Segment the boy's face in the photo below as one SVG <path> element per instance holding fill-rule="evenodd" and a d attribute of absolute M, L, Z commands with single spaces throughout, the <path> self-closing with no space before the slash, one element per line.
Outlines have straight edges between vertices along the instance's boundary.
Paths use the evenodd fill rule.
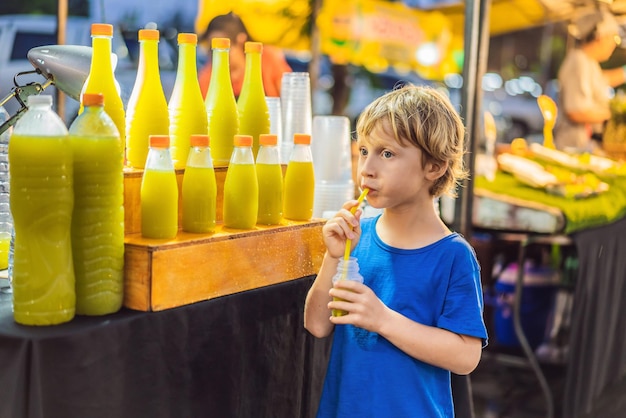
<path fill-rule="evenodd" d="M 358 138 L 357 145 L 359 152 L 357 168 L 357 180 L 360 187 L 370 189 L 367 198 L 369 204 L 376 208 L 399 209 L 406 207 L 411 210 L 417 205 L 433 200 L 428 190 L 435 178 L 432 172 L 432 164 L 427 163 L 424 167 L 422 163 L 423 152 L 418 147 L 408 143 L 403 145 L 396 141 L 391 130 L 387 128 L 388 122 L 378 123 L 369 136 Z"/>

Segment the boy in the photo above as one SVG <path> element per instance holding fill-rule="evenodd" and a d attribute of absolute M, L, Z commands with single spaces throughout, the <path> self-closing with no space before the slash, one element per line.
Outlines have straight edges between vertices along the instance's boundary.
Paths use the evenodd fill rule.
<path fill-rule="evenodd" d="M 462 166 L 464 127 L 459 116 L 447 98 L 431 88 L 406 86 L 379 97 L 365 109 L 357 122 L 358 178 L 361 189 L 370 189 L 366 199 L 372 207 L 385 209 L 381 215 L 360 221 L 361 211 L 349 212 L 358 202 L 350 200 L 323 228 L 323 236 L 327 249 L 320 271 L 307 296 L 305 307 L 305 328 L 318 338 L 329 336 L 334 329 L 333 345 L 317 417 L 454 417 L 449 373 L 468 374 L 478 365 L 487 336 L 482 316 L 482 297 L 479 266 L 473 250 L 463 238 L 446 227 L 435 210 L 433 199 L 445 193 L 452 194 L 457 182 L 467 175 Z M 352 240 L 353 256 L 357 258 L 365 284 L 344 280 L 332 286 L 331 280 L 343 255 L 347 238 Z M 348 315 L 329 318 L 331 309 L 345 310 Z"/>

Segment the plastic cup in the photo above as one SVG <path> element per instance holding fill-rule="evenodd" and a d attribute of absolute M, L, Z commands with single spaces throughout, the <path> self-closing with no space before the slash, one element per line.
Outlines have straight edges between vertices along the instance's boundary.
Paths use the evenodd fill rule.
<path fill-rule="evenodd" d="M 350 132 L 350 120 L 344 116 L 319 115 L 313 118 L 312 127 L 312 142 L 311 146 L 315 172 L 316 181 L 320 181 L 339 182 L 345 184 L 352 181 L 351 135 Z"/>
<path fill-rule="evenodd" d="M 311 92 L 309 72 L 291 72 L 289 73 L 284 73 L 281 80 L 281 107 L 282 111 L 283 135 L 281 149 L 281 163 L 287 163 L 293 146 L 293 135 L 297 133 L 312 134 L 312 115 Z"/>

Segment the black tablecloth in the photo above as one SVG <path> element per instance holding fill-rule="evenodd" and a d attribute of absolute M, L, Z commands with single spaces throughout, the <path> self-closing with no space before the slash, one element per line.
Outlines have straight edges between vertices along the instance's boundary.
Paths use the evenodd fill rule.
<path fill-rule="evenodd" d="M 326 365 L 330 340 L 316 340 L 303 329 L 303 300 L 313 278 L 298 280 L 165 311 L 148 313 L 124 310 L 116 314 L 100 317 L 78 317 L 66 324 L 44 328 L 20 326 L 13 322 L 9 296 L 4 295 L 0 303 L 0 417 L 127 418 L 152 417 L 312 417 L 316 410 Z"/>
<path fill-rule="evenodd" d="M 626 330 L 626 217 L 612 224 L 579 232 L 573 235 L 579 258 L 579 271 L 574 300 L 570 341 L 571 351 L 568 363 L 563 414 L 563 418 L 594 417 L 626 417 L 626 338 L 624 334 Z"/>
<path fill-rule="evenodd" d="M 69 323 L 50 327 L 28 327 L 18 325 L 13 321 L 9 295 L 0 295 L 0 418 L 161 418 L 209 417 L 214 418 L 306 418 L 315 416 L 326 369 L 331 339 L 315 339 L 302 326 L 304 299 L 314 277 L 307 277 L 292 281 L 161 312 L 139 312 L 124 309 L 118 313 L 101 317 L 77 317 Z M 472 417 L 469 379 L 453 375 L 453 387 L 458 418 Z"/>

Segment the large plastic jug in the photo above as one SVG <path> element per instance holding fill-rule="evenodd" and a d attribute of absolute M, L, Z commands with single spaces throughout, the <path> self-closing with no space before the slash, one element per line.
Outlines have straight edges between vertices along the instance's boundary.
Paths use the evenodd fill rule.
<path fill-rule="evenodd" d="M 284 197 L 284 218 L 292 220 L 307 221 L 312 218 L 314 199 L 314 191 L 315 187 L 314 170 L 310 145 L 311 141 L 311 135 L 307 134 L 294 134 L 293 140 L 294 146 L 287 167 L 285 174 Z"/>
<path fill-rule="evenodd" d="M 214 232 L 216 223 L 216 209 L 217 191 L 216 178 L 212 162 L 209 139 L 208 135 L 195 134 L 190 137 L 190 149 L 182 184 L 182 228 L 184 232 L 203 233 Z"/>
<path fill-rule="evenodd" d="M 258 182 L 256 172 L 254 159 L 252 153 L 252 137 L 248 135 L 235 135 L 234 140 L 234 147 L 224 184 L 223 211 L 223 222 L 225 227 L 240 229 L 253 229 L 257 221 L 258 207 Z"/>
<path fill-rule="evenodd" d="M 137 76 L 127 107 L 126 118 L 126 129 L 127 165 L 134 168 L 144 168 L 148 152 L 150 135 L 169 135 L 169 115 L 167 102 L 162 87 L 158 62 L 158 51 L 159 31 L 152 29 L 143 29 L 138 31 L 138 37 L 140 45 L 140 52 Z"/>
<path fill-rule="evenodd" d="M 260 134 L 260 147 L 256 162 L 256 169 L 259 188 L 258 211 L 257 223 L 267 225 L 275 225 L 280 223 L 283 213 L 283 179 L 282 168 L 280 164 L 280 152 L 277 145 L 277 135 L 271 134 Z"/>
<path fill-rule="evenodd" d="M 89 93 L 102 93 L 105 99 L 104 110 L 114 122 L 118 131 L 123 148 L 125 145 L 125 114 L 123 102 L 120 96 L 118 86 L 114 76 L 112 61 L 112 48 L 113 26 L 109 24 L 99 23 L 95 23 L 91 25 L 92 48 L 92 57 L 89 75 L 83 87 L 82 94 Z M 81 113 L 83 110 L 84 103 L 81 103 Z"/>
<path fill-rule="evenodd" d="M 228 166 L 233 150 L 233 138 L 238 132 L 239 126 L 237 104 L 233 91 L 230 74 L 229 62 L 230 40 L 226 38 L 213 38 L 212 43 L 212 69 L 210 82 L 205 101 L 208 123 L 208 133 L 211 139 L 211 147 L 214 166 Z"/>
<path fill-rule="evenodd" d="M 245 69 L 243 82 L 241 92 L 237 102 L 239 118 L 239 134 L 250 135 L 253 137 L 253 144 L 252 148 L 255 159 L 259 149 L 259 135 L 270 133 L 270 118 L 267 104 L 265 98 L 262 76 L 261 58 L 263 46 L 258 42 L 246 42 L 244 46 L 245 56 Z"/>
<path fill-rule="evenodd" d="M 76 286 L 76 313 L 87 315 L 102 315 L 116 312 L 121 308 L 123 300 L 124 278 L 124 210 L 123 149 L 118 130 L 114 122 L 104 110 L 104 98 L 102 94 L 84 93 L 83 98 L 84 111 L 74 120 L 69 130 L 73 153 L 74 181 L 74 209 L 72 217 L 72 247 Z"/>
<path fill-rule="evenodd" d="M 178 36 L 179 54 L 177 72 L 175 82 L 168 106 L 169 110 L 170 126 L 169 130 L 171 143 L 170 150 L 175 168 L 185 168 L 190 148 L 190 136 L 194 134 L 208 134 L 207 115 L 198 80 L 196 57 L 197 35 L 192 33 L 180 33 Z"/>
<path fill-rule="evenodd" d="M 149 139 L 149 151 L 140 189 L 141 225 L 142 236 L 146 238 L 169 239 L 176 237 L 178 229 L 178 186 L 172 160 L 169 150 L 170 139 L 168 135 L 151 135 Z"/>
<path fill-rule="evenodd" d="M 15 233 L 13 267 L 13 306 L 15 322 L 26 325 L 51 325 L 66 322 L 72 319 L 75 313 L 75 279 L 72 259 L 71 236 L 71 222 L 73 206 L 73 174 L 72 153 L 68 132 L 63 122 L 52 109 L 52 97 L 48 95 L 28 97 L 28 109 L 16 124 L 9 144 L 11 203 Z"/>

